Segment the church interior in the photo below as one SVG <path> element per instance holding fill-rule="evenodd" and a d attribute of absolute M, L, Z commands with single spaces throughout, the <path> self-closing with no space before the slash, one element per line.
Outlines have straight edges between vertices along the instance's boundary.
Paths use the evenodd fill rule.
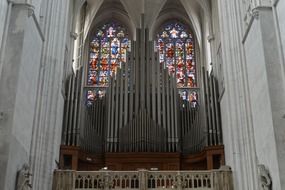
<path fill-rule="evenodd" d="M 284 12 L 285 2 L 280 0 L 116 0 L 1 0 L 0 5 L 0 167 L 0 189 L 9 190 L 40 189 L 44 190 L 139 189 L 251 190 L 285 190 L 285 16 Z"/>

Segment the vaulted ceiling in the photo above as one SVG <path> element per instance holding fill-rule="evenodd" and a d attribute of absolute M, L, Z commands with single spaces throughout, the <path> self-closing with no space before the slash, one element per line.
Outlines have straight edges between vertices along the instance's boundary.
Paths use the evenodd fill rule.
<path fill-rule="evenodd" d="M 134 30 L 141 25 L 141 15 L 144 14 L 144 22 L 146 27 L 150 29 L 150 32 L 154 32 L 154 31 L 159 23 L 170 18 L 179 18 L 185 20 L 185 19 L 189 20 L 192 28 L 196 35 L 196 37 L 200 45 L 203 37 L 203 24 L 210 28 L 211 22 L 210 24 L 211 7 L 210 0 L 181 0 L 177 1 L 169 0 L 119 0 L 87 0 L 88 6 L 88 10 L 86 28 L 88 31 L 94 24 L 93 22 L 96 15 L 97 18 L 100 14 L 102 18 L 111 16 L 116 17 L 122 17 L 128 18 L 131 26 Z"/>

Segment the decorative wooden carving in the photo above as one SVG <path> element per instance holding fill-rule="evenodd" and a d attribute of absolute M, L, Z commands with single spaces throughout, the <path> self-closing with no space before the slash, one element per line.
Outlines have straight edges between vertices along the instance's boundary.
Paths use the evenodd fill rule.
<path fill-rule="evenodd" d="M 174 153 L 158 152 L 157 153 L 151 152 L 138 152 L 126 153 L 122 152 L 118 153 L 92 154 L 86 152 L 76 147 L 65 146 L 61 146 L 61 152 L 60 167 L 63 169 L 69 169 L 85 171 L 92 171 L 99 170 L 105 167 L 111 170 L 115 171 L 119 171 L 136 170 L 139 168 L 144 168 L 150 170 L 155 170 L 153 169 L 162 170 L 205 170 L 218 169 L 225 164 L 224 157 L 224 146 L 217 146 L 207 147 L 202 151 L 196 154 L 182 155 L 178 152 Z M 67 165 L 64 162 L 64 156 L 71 156 L 71 165 Z"/>

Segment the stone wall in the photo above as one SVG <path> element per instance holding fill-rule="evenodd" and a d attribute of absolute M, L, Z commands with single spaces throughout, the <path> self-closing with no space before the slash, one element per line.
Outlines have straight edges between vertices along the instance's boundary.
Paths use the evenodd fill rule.
<path fill-rule="evenodd" d="M 4 23 L 0 25 L 0 47 L 2 47 L 2 42 L 4 31 L 4 30 L 6 27 L 7 26 L 5 22 L 6 20 L 8 8 L 8 1 L 6 0 L 4 0 L 0 2 L 0 23 Z M 0 53 L 2 51 L 1 49 Z M 0 64 L 1 66 L 1 62 Z"/>
<path fill-rule="evenodd" d="M 270 46 L 270 44 L 273 39 L 268 36 L 264 36 L 261 31 L 266 29 L 271 22 L 261 22 L 261 20 L 265 18 L 261 18 L 253 22 L 250 30 L 244 45 L 246 52 L 247 69 L 250 93 L 250 103 L 253 114 L 252 116 L 254 133 L 254 137 L 256 145 L 257 162 L 264 164 L 269 167 L 269 171 L 270 170 L 275 183 L 273 187 L 278 188 L 279 181 L 280 178 L 278 168 L 277 152 L 276 147 L 274 131 L 273 129 L 274 125 L 272 119 L 272 111 L 270 103 L 270 96 L 268 80 L 266 69 L 267 60 L 264 55 L 267 54 L 271 57 L 272 62 L 274 59 L 278 58 L 277 51 L 274 52 L 270 55 L 266 52 L 264 46 Z M 271 14 L 267 11 L 263 15 L 259 15 L 259 17 L 263 17 L 263 16 L 269 18 L 273 19 Z"/>
<path fill-rule="evenodd" d="M 280 57 L 281 63 L 283 63 L 280 69 L 282 70 L 283 68 L 283 83 L 280 84 L 284 87 L 285 79 L 284 80 L 285 74 L 285 18 L 285 14 L 283 10 L 285 9 L 285 1 L 275 0 L 273 6 L 273 11 L 276 13 L 277 17 L 277 22 L 275 23 L 277 28 L 277 39 L 281 41 L 278 44 L 278 49 L 280 49 Z M 284 128 L 285 118 L 284 104 L 283 105 L 282 110 L 284 111 L 279 112 L 279 117 L 282 117 L 281 122 L 280 129 L 283 125 L 283 131 L 281 128 L 280 135 L 280 140 L 279 145 L 282 150 L 278 150 L 278 151 L 280 155 L 280 160 L 284 160 L 285 158 L 284 142 L 285 134 Z M 281 182 L 282 187 L 284 188 L 285 186 L 285 170 L 284 168 L 280 168 Z M 280 167 L 284 167 L 284 161 L 283 164 L 278 164 L 283 166 Z M 283 98 L 284 96 L 284 91 L 283 93 Z M 283 104 L 284 102 L 284 100 L 283 99 Z"/>
<path fill-rule="evenodd" d="M 35 108 L 36 112 L 34 119 L 32 142 L 31 153 L 30 157 L 32 170 L 33 175 L 37 177 L 33 179 L 33 189 L 51 189 L 52 171 L 57 167 L 55 160 L 59 160 L 59 148 L 60 144 L 63 115 L 63 110 L 64 98 L 62 92 L 64 62 L 68 62 L 70 53 L 70 49 L 66 47 L 67 41 L 71 39 L 68 23 L 73 17 L 70 6 L 74 1 L 64 0 L 53 0 L 51 1 L 42 1 L 46 4 L 43 4 L 45 10 L 42 14 L 42 26 L 45 39 L 41 56 L 41 67 L 39 71 L 39 79 L 37 95 L 37 104 Z"/>
<path fill-rule="evenodd" d="M 284 91 L 285 81 L 284 77 L 285 41 L 284 1 L 274 0 L 272 5 L 269 0 L 242 1 L 238 0 L 230 1 L 226 0 L 212 1 L 212 11 L 210 15 L 205 14 L 209 12 L 207 1 L 203 0 L 182 1 L 198 39 L 198 43 L 201 47 L 201 64 L 206 65 L 208 61 L 212 60 L 214 73 L 219 76 L 219 72 L 223 72 L 225 92 L 220 91 L 220 100 L 222 115 L 223 132 L 227 164 L 232 166 L 235 185 L 235 189 L 259 189 L 257 169 L 257 164 L 266 164 L 272 176 L 274 189 L 280 190 L 285 188 L 285 180 L 284 120 L 285 108 Z M 17 171 L 26 163 L 30 164 L 33 175 L 33 189 L 51 189 L 52 170 L 57 167 L 54 161 L 58 159 L 63 109 L 63 90 L 64 68 L 71 68 L 73 52 L 74 35 L 70 36 L 70 32 L 74 32 L 80 8 L 84 1 L 56 0 L 35 0 L 29 1 L 15 0 L 9 15 L 8 0 L 1 0 L 0 5 L 0 143 L 0 189 L 14 189 Z M 137 5 L 138 11 L 132 12 L 132 26 L 138 25 L 141 13 L 146 13 L 149 27 L 154 29 L 156 17 L 152 17 L 156 10 L 160 10 L 160 5 L 156 4 L 155 8 L 145 12 Z M 88 11 L 85 38 L 87 35 L 93 19 L 103 0 L 90 3 Z M 212 58 L 204 59 L 207 43 L 205 37 L 206 31 L 209 36 Z M 122 1 L 125 8 L 132 7 L 127 1 Z M 223 68 L 218 67 L 221 60 L 223 64 Z M 5 37 L 5 28 L 9 29 Z M 68 67 L 63 67 L 65 61 Z M 10 22 L 5 22 L 8 17 Z"/>
<path fill-rule="evenodd" d="M 0 187 L 4 189 L 14 189 L 17 171 L 21 169 L 24 163 L 29 163 L 29 155 L 33 123 L 33 119 L 35 111 L 37 85 L 38 77 L 38 72 L 40 65 L 41 48 L 43 43 L 43 37 L 40 32 L 37 21 L 33 15 L 33 9 L 27 4 L 14 4 L 11 13 L 7 37 L 7 42 L 5 48 L 5 54 L 3 58 L 3 64 L 0 82 L 0 105 L 3 115 L 1 121 L 1 134 L 0 143 L 2 146 L 0 147 L 1 157 L 0 162 L 1 176 Z"/>
<path fill-rule="evenodd" d="M 284 56 L 283 43 L 284 17 L 280 10 L 284 10 L 284 5 L 280 2 L 275 4 L 275 9 L 269 1 L 228 1 L 224 0 L 219 2 L 219 13 L 220 27 L 221 45 L 223 52 L 224 73 L 225 77 L 225 92 L 221 100 L 223 128 L 226 157 L 226 163 L 232 166 L 236 189 L 259 189 L 259 178 L 256 165 L 263 164 L 268 168 L 273 180 L 273 189 L 284 189 L 284 175 L 282 167 L 284 166 L 284 116 L 285 110 L 284 93 Z"/>
<path fill-rule="evenodd" d="M 285 32 L 285 12 L 283 11 L 285 7 L 285 1 L 275 0 L 276 4 L 275 6 L 276 8 L 278 23 L 277 23 L 279 26 L 279 32 L 281 39 L 281 43 L 282 47 L 281 47 L 283 51 L 283 59 L 285 59 L 285 34 L 284 36 Z M 283 70 L 285 66 L 284 65 L 283 63 Z"/>
<path fill-rule="evenodd" d="M 70 48 L 74 40 L 69 34 L 70 30 L 74 29 L 67 24 L 74 21 L 72 20 L 73 8 L 73 1 L 63 0 L 42 1 L 40 0 L 34 1 L 30 4 L 24 1 L 18 0 L 12 2 L 10 17 L 8 24 L 5 24 L 6 14 L 8 12 L 7 1 L 1 1 L 0 8 L 0 38 L 2 42 L 3 30 L 6 25 L 9 27 L 3 48 L 1 46 L 0 83 L 0 110 L 1 114 L 0 123 L 0 167 L 1 171 L 0 178 L 0 189 L 10 190 L 15 189 L 17 172 L 21 169 L 25 162 L 31 167 L 30 171 L 33 175 L 32 185 L 34 189 L 51 189 L 52 179 L 52 172 L 57 167 L 55 162 L 59 157 L 59 152 L 63 114 L 63 105 L 64 99 L 62 91 L 64 63 L 69 64 L 71 69 L 70 58 L 72 54 Z M 3 49 L 6 53 L 1 53 Z"/>

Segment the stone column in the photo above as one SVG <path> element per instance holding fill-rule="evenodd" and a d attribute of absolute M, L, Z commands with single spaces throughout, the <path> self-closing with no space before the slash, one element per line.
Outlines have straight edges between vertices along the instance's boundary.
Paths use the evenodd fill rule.
<path fill-rule="evenodd" d="M 75 186 L 75 175 L 76 171 L 68 170 L 67 171 L 55 170 L 53 173 L 53 179 L 52 190 L 74 190 Z"/>
<path fill-rule="evenodd" d="M 218 170 L 214 170 L 213 173 L 213 189 L 216 190 L 234 190 L 233 181 L 233 177 L 231 169 L 229 166 L 223 166 Z"/>
<path fill-rule="evenodd" d="M 176 178 L 175 185 L 177 190 L 182 190 L 183 188 L 183 179 L 181 174 L 180 173 L 179 171 L 177 175 L 176 174 Z"/>
<path fill-rule="evenodd" d="M 53 170 L 57 167 L 55 160 L 59 160 L 59 151 L 62 125 L 63 115 L 63 108 L 64 104 L 62 92 L 62 83 L 64 60 L 67 37 L 69 39 L 68 22 L 72 13 L 69 12 L 69 4 L 74 1 L 64 0 L 50 0 L 48 1 L 42 1 L 42 9 L 44 9 L 44 15 L 42 15 L 42 23 L 43 33 L 45 37 L 45 41 L 41 55 L 41 60 L 38 62 L 41 67 L 39 72 L 37 98 L 37 104 L 35 108 L 36 112 L 33 125 L 33 134 L 31 155 L 30 160 L 32 163 L 33 174 L 38 178 L 34 178 L 33 185 L 35 189 L 40 189 L 45 190 L 51 188 L 52 174 Z"/>
<path fill-rule="evenodd" d="M 1 56 L 0 81 L 0 150 L 1 154 L 0 159 L 0 170 L 2 171 L 0 175 L 0 189 L 14 189 L 17 172 L 24 163 L 29 163 L 29 152 L 31 144 L 32 129 L 34 116 L 35 112 L 34 108 L 36 103 L 36 95 L 40 61 L 41 50 L 44 39 L 37 19 L 34 14 L 34 9 L 32 5 L 19 1 L 16 3 L 10 4 L 11 8 L 9 16 L 10 18 L 7 22 L 7 32 L 5 36 L 5 44 L 1 48 L 6 53 Z"/>
<path fill-rule="evenodd" d="M 273 189 L 285 189 L 285 166 L 284 162 L 285 156 L 285 149 L 284 145 L 285 137 L 284 129 L 285 97 L 285 82 L 283 64 L 278 47 L 277 29 L 275 28 L 272 7 L 264 6 L 260 6 L 253 9 L 252 14 L 253 18 L 247 34 L 244 39 L 244 44 L 246 51 L 247 71 L 249 76 L 250 94 L 252 100 L 251 105 L 253 113 L 253 127 L 255 132 L 254 137 L 256 144 L 257 157 L 259 164 L 264 164 L 268 167 L 273 179 Z"/>
<path fill-rule="evenodd" d="M 242 14 L 243 6 L 243 1 L 236 0 L 232 1 L 222 0 L 224 1 L 218 1 L 219 9 L 220 31 L 222 55 L 224 65 L 225 87 L 224 95 L 221 99 L 221 105 L 223 129 L 223 137 L 225 146 L 226 158 L 226 163 L 232 166 L 235 181 L 235 189 L 257 189 L 258 187 L 257 179 L 256 156 L 256 149 L 253 135 L 254 133 L 252 123 L 252 111 L 250 105 L 250 101 L 252 101 L 249 95 L 249 89 L 246 69 L 245 52 L 242 42 L 244 33 L 244 19 L 245 15 Z"/>
<path fill-rule="evenodd" d="M 147 190 L 147 181 L 148 183 L 147 178 L 147 174 L 148 170 L 144 169 L 140 169 L 139 171 L 138 169 L 139 175 L 139 189 L 142 190 Z"/>

